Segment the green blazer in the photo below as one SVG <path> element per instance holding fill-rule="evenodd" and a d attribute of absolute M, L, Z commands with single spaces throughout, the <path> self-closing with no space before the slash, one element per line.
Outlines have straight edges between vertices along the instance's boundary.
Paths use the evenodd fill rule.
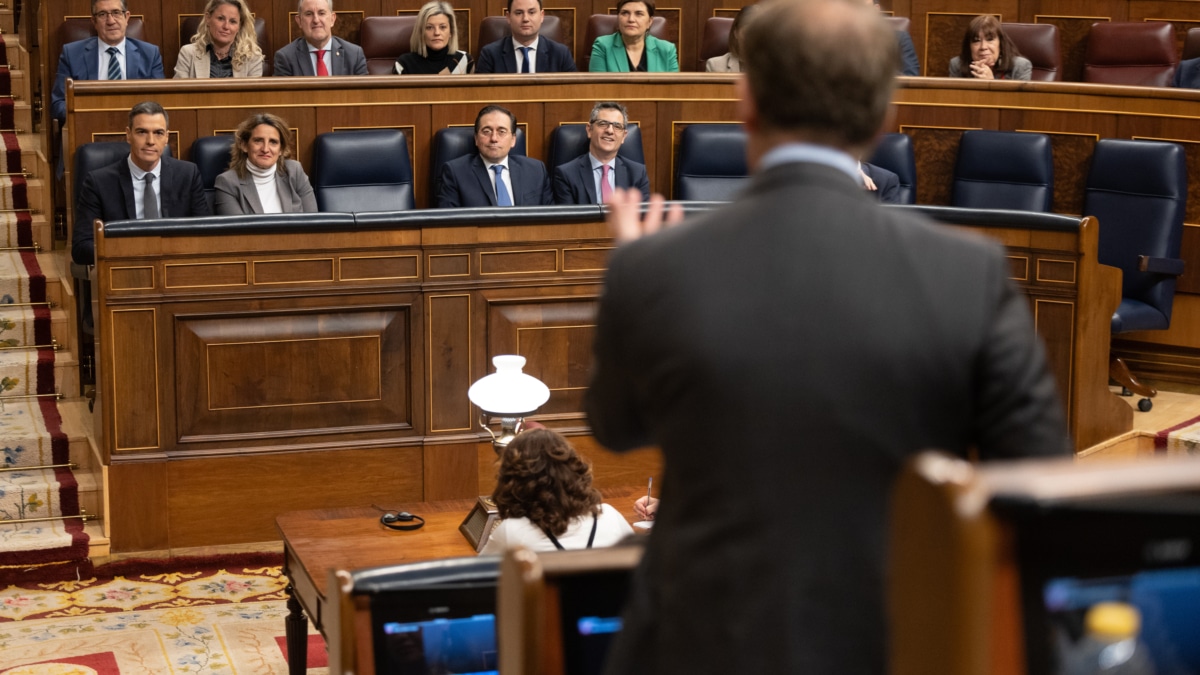
<path fill-rule="evenodd" d="M 599 37 L 593 43 L 589 68 L 590 72 L 629 72 L 629 62 L 621 35 L 619 32 Z M 648 72 L 680 72 L 675 45 L 647 34 L 645 38 L 645 52 L 643 58 L 647 59 Z"/>

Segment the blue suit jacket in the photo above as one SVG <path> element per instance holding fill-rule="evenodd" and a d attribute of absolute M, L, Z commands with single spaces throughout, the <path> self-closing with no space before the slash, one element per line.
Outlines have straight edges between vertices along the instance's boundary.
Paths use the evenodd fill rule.
<path fill-rule="evenodd" d="M 505 37 L 483 47 L 474 71 L 476 74 L 505 73 L 517 73 L 515 51 L 511 35 Z M 563 45 L 540 35 L 536 55 L 536 69 L 538 73 L 561 72 L 575 72 L 577 68 L 570 51 Z"/>
<path fill-rule="evenodd" d="M 589 154 L 585 153 L 577 158 L 555 168 L 553 182 L 554 204 L 598 204 L 599 200 L 595 186 L 595 174 L 592 167 Z M 645 165 L 617 156 L 614 161 L 615 183 L 618 188 L 638 188 L 642 194 L 643 201 L 648 201 L 650 196 L 650 187 Z"/>
<path fill-rule="evenodd" d="M 99 219 L 105 222 L 136 219 L 136 210 L 132 177 L 126 156 L 115 163 L 92 171 L 84 178 L 78 197 L 72 237 L 72 259 L 79 264 L 94 264 L 94 220 Z M 159 191 L 160 211 L 163 218 L 195 217 L 212 215 L 197 165 L 190 162 L 162 156 Z"/>
<path fill-rule="evenodd" d="M 1174 77 L 1173 86 L 1185 88 L 1200 88 L 1200 58 L 1195 58 L 1182 61 L 1177 68 Z"/>
<path fill-rule="evenodd" d="M 901 55 L 902 62 L 902 66 L 900 74 L 906 76 L 920 76 L 920 66 L 918 57 L 911 37 L 907 31 L 897 30 L 896 34 Z"/>
<path fill-rule="evenodd" d="M 901 204 L 899 190 L 900 185 L 898 174 L 882 167 L 865 162 L 861 162 L 861 168 L 871 179 L 876 185 L 876 189 L 873 193 L 881 203 L 892 204 Z"/>
<path fill-rule="evenodd" d="M 477 207 L 497 206 L 491 177 L 478 154 L 469 154 L 447 162 L 443 167 L 439 181 L 437 195 L 437 208 Z M 537 160 L 510 154 L 507 158 L 513 192 L 513 202 L 515 206 L 529 206 L 550 205 L 554 203 L 549 179 L 544 164 Z"/>
<path fill-rule="evenodd" d="M 58 64 L 56 78 L 51 97 L 52 117 L 64 122 L 66 116 L 65 95 L 65 83 L 68 78 L 79 80 L 99 80 L 98 64 L 99 58 L 98 37 L 94 36 L 64 45 Z M 164 79 L 164 74 L 161 56 L 158 48 L 152 44 L 126 37 L 126 79 Z"/>

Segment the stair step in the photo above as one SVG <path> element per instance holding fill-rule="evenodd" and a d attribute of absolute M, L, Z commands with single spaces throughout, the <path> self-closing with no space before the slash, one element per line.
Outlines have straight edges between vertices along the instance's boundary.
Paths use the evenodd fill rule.
<path fill-rule="evenodd" d="M 14 102 L 14 119 L 15 129 L 18 134 L 25 134 L 33 132 L 32 113 L 32 109 L 28 100 L 18 100 Z"/>

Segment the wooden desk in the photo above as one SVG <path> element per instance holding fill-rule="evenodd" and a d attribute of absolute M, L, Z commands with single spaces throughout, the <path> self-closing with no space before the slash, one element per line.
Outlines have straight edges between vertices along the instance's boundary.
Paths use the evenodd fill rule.
<path fill-rule="evenodd" d="M 284 543 L 284 572 L 289 579 L 286 636 L 290 673 L 303 675 L 306 668 L 307 646 L 307 620 L 311 620 L 327 640 L 325 620 L 329 599 L 330 572 L 424 561 L 441 558 L 475 555 L 475 550 L 457 529 L 474 504 L 474 500 L 450 500 L 445 501 L 381 505 L 419 515 L 425 519 L 425 527 L 415 531 L 396 531 L 385 528 L 379 519 L 384 511 L 370 506 L 291 512 L 277 516 L 276 523 Z M 632 504 L 644 491 L 632 488 L 601 489 L 604 500 L 619 510 L 630 523 L 637 521 Z"/>

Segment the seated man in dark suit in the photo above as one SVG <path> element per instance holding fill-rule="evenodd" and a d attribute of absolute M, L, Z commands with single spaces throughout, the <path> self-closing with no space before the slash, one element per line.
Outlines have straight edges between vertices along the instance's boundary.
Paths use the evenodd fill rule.
<path fill-rule="evenodd" d="M 574 72 L 578 70 L 568 48 L 538 34 L 544 19 L 541 0 L 509 0 L 506 17 L 511 29 L 511 37 L 506 37 L 483 47 L 474 73 L 519 73 Z"/>
<path fill-rule="evenodd" d="M 1172 86 L 1183 88 L 1200 88 L 1200 58 L 1195 58 L 1182 61 L 1176 69 Z"/>
<path fill-rule="evenodd" d="M 85 177 L 78 196 L 72 240 L 72 259 L 83 266 L 95 263 L 93 223 L 97 219 L 104 221 L 202 216 L 211 215 L 198 168 L 193 163 L 161 156 L 169 138 L 167 113 L 157 102 L 142 102 L 131 108 L 126 134 L 130 147 L 130 156 L 111 165 L 94 170 Z"/>
<path fill-rule="evenodd" d="M 603 204 L 615 188 L 637 188 L 641 193 L 644 202 L 650 198 L 650 187 L 645 166 L 618 156 L 618 152 L 627 135 L 628 115 L 624 106 L 616 102 L 599 102 L 592 109 L 588 126 L 589 152 L 554 169 L 554 200 L 556 204 Z"/>
<path fill-rule="evenodd" d="M 885 168 L 865 162 L 860 162 L 859 167 L 863 186 L 866 190 L 871 191 L 881 203 L 892 204 L 901 203 L 899 192 L 899 178 L 897 174 Z"/>
<path fill-rule="evenodd" d="M 437 208 L 552 205 L 553 201 L 549 178 L 544 165 L 539 160 L 509 154 L 516 142 L 517 119 L 513 113 L 502 106 L 489 105 L 481 109 L 475 121 L 475 138 L 478 154 L 469 154 L 447 162 L 438 178 Z"/>
<path fill-rule="evenodd" d="M 332 30 L 336 20 L 332 0 L 300 0 L 295 20 L 303 35 L 277 51 L 274 58 L 274 76 L 327 76 L 368 75 L 365 54 L 360 47 L 332 35 Z"/>
<path fill-rule="evenodd" d="M 152 44 L 126 37 L 129 14 L 124 0 L 94 0 L 91 4 L 92 22 L 98 35 L 64 45 L 59 61 L 51 97 L 51 113 L 53 118 L 64 122 L 66 118 L 65 83 L 68 78 L 77 80 L 158 79 L 165 78 L 159 49 Z"/>
<path fill-rule="evenodd" d="M 903 30 L 896 30 L 895 32 L 901 59 L 900 75 L 909 76 L 920 76 L 920 71 L 919 60 L 911 37 L 907 31 Z M 865 0 L 870 4 L 874 5 L 877 9 L 881 9 L 878 5 L 878 0 Z"/>

